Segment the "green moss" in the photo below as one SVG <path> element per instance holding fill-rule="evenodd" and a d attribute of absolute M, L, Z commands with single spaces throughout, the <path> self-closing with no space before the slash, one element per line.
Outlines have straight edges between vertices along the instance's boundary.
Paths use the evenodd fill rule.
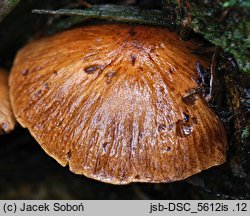
<path fill-rule="evenodd" d="M 243 139 L 247 139 L 250 135 L 250 132 L 248 127 L 245 127 L 242 132 L 241 138 Z"/>
<path fill-rule="evenodd" d="M 48 10 L 33 10 L 32 13 L 45 14 L 66 15 L 72 17 L 68 20 L 72 21 L 72 24 L 90 19 L 99 19 L 111 21 L 124 22 L 152 25 L 165 26 L 171 27 L 174 24 L 169 22 L 170 19 L 166 16 L 161 11 L 157 10 L 145 10 L 130 6 L 110 5 L 94 5 L 90 8 L 84 9 L 70 9 Z M 63 19 L 62 23 L 65 21 Z"/>
<path fill-rule="evenodd" d="M 163 0 L 164 8 L 167 13 L 176 13 L 172 16 L 177 20 L 180 26 L 186 17 L 191 17 L 190 27 L 196 32 L 202 35 L 213 44 L 234 55 L 242 71 L 250 73 L 250 0 L 229 0 L 225 1 L 217 0 L 212 1 L 206 0 L 201 2 L 197 0 L 187 1 L 183 1 L 179 6 L 176 0 Z M 175 10 L 170 10 L 168 9 L 174 5 Z"/>
<path fill-rule="evenodd" d="M 19 2 L 21 0 L 4 0 L 0 1 L 0 24 L 1 22 L 13 9 Z"/>
<path fill-rule="evenodd" d="M 138 24 L 147 25 L 164 26 L 170 29 L 174 30 L 175 24 L 170 17 L 169 17 L 164 13 L 160 10 L 151 10 L 141 9 L 137 7 L 131 6 L 121 5 L 103 4 L 105 5 L 93 5 L 92 7 L 84 9 L 65 9 L 51 10 L 35 9 L 31 12 L 35 14 L 52 15 L 64 15 L 69 17 L 63 19 L 59 19 L 52 24 L 46 34 L 53 34 L 57 32 L 87 21 L 95 19 L 100 20 L 112 21 L 122 23 L 134 23 Z"/>

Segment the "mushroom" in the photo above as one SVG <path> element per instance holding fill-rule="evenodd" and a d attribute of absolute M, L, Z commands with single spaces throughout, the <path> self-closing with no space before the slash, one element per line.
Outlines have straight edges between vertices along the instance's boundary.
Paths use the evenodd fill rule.
<path fill-rule="evenodd" d="M 227 139 L 223 124 L 199 94 L 186 95 L 197 87 L 196 61 L 198 61 L 205 66 L 209 64 L 208 60 L 191 53 L 190 49 L 197 48 L 197 43 L 193 40 L 186 42 L 180 40 L 177 34 L 159 27 L 133 26 L 122 24 L 103 24 L 75 28 L 31 43 L 19 51 L 15 59 L 10 78 L 10 90 L 11 100 L 16 118 L 21 125 L 29 130 L 47 154 L 54 158 L 63 166 L 68 165 L 71 171 L 104 182 L 115 184 L 127 184 L 133 182 L 170 182 L 184 179 L 205 169 L 222 164 L 226 158 Z"/>
<path fill-rule="evenodd" d="M 4 70 L 0 68 L 0 134 L 7 133 L 11 132 L 13 129 L 15 125 L 15 120 L 14 116 L 12 112 L 9 96 L 8 77 L 8 73 Z"/>

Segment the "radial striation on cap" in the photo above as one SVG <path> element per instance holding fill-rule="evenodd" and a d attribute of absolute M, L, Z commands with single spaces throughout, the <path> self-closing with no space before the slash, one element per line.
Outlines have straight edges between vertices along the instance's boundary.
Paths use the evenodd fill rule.
<path fill-rule="evenodd" d="M 127 184 L 133 182 L 169 182 L 184 179 L 205 169 L 222 164 L 226 158 L 227 140 L 225 130 L 222 123 L 199 94 L 192 95 L 189 99 L 185 97 L 191 90 L 197 87 L 196 81 L 197 77 L 196 66 L 197 61 L 205 66 L 209 64 L 207 60 L 191 53 L 191 49 L 198 47 L 197 43 L 193 40 L 186 42 L 180 40 L 176 33 L 157 27 L 135 26 L 119 24 L 104 24 L 80 27 L 70 30 L 30 43 L 18 52 L 11 72 L 10 83 L 11 100 L 16 118 L 23 127 L 27 128 L 46 152 L 63 166 L 68 165 L 72 172 L 105 182 L 115 184 Z"/>

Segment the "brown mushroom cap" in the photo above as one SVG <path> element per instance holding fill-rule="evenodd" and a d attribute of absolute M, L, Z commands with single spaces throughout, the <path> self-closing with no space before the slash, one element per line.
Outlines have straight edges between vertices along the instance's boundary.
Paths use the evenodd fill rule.
<path fill-rule="evenodd" d="M 15 115 L 22 126 L 27 127 L 45 151 L 63 166 L 69 165 L 70 170 L 75 173 L 84 175 L 104 182 L 116 184 L 126 184 L 132 182 L 169 182 L 186 178 L 205 169 L 221 164 L 225 161 L 227 141 L 224 128 L 219 119 L 199 95 L 194 95 L 186 100 L 182 99 L 188 92 L 197 86 L 195 81 L 197 78 L 196 65 L 197 60 L 204 65 L 209 64 L 204 59 L 192 54 L 190 48 L 198 48 L 194 41 L 184 42 L 174 33 L 162 28 L 154 27 L 107 24 L 105 25 L 87 26 L 69 30 L 41 40 L 28 44 L 17 54 L 10 78 L 10 86 L 11 98 Z"/>
<path fill-rule="evenodd" d="M 15 120 L 11 107 L 9 96 L 8 78 L 8 74 L 5 70 L 1 69 L 0 70 L 0 134 L 4 133 L 8 133 L 12 131 L 14 128 L 15 124 Z"/>

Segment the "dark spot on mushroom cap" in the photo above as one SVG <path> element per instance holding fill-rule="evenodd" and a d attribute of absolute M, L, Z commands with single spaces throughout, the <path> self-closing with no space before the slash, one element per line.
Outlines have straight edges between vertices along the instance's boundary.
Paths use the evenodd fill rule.
<path fill-rule="evenodd" d="M 29 69 L 22 69 L 21 72 L 22 75 L 24 76 L 28 75 L 29 71 Z"/>
<path fill-rule="evenodd" d="M 49 84 L 48 83 L 44 83 L 44 87 L 45 89 L 49 89 Z"/>
<path fill-rule="evenodd" d="M 66 157 L 68 161 L 71 159 L 71 151 L 69 151 L 66 153 Z"/>
<path fill-rule="evenodd" d="M 170 152 L 172 149 L 169 145 L 166 149 L 167 152 Z"/>
<path fill-rule="evenodd" d="M 117 72 L 115 71 L 111 71 L 109 72 L 105 75 L 106 79 L 106 83 L 109 83 L 107 84 L 111 83 L 112 78 L 115 76 L 116 76 Z"/>
<path fill-rule="evenodd" d="M 3 124 L 1 125 L 3 130 L 6 131 L 7 131 L 8 127 L 8 123 L 4 122 L 5 123 L 1 123 Z"/>
<path fill-rule="evenodd" d="M 192 94 L 188 96 L 182 98 L 182 101 L 187 105 L 194 105 L 196 100 L 197 100 L 197 99 L 196 95 Z"/>
<path fill-rule="evenodd" d="M 160 124 L 158 127 L 158 131 L 161 132 L 165 131 L 166 127 L 166 125 L 164 124 Z"/>
<path fill-rule="evenodd" d="M 133 27 L 131 28 L 130 28 L 129 32 L 128 32 L 131 37 L 132 35 L 132 37 L 136 35 L 136 32 Z"/>
<path fill-rule="evenodd" d="M 198 124 L 198 120 L 197 117 L 194 116 L 191 118 L 193 123 L 196 124 Z"/>
<path fill-rule="evenodd" d="M 38 97 L 42 92 L 42 90 L 38 90 L 34 93 L 34 97 Z"/>
<path fill-rule="evenodd" d="M 193 127 L 188 123 L 183 122 L 182 120 L 178 120 L 176 123 L 176 134 L 177 136 L 182 138 L 188 136 L 192 133 L 193 129 Z"/>
<path fill-rule="evenodd" d="M 140 179 L 140 176 L 138 175 L 137 174 L 134 178 L 138 180 Z"/>
<path fill-rule="evenodd" d="M 169 124 L 168 128 L 170 131 L 173 130 L 174 126 L 174 124 L 172 123 L 170 124 Z"/>
<path fill-rule="evenodd" d="M 110 143 L 108 142 L 106 142 L 102 144 L 103 149 L 106 154 L 108 151 L 108 147 L 109 149 Z"/>
<path fill-rule="evenodd" d="M 57 127 L 58 125 L 58 127 L 62 125 L 62 121 L 59 120 L 56 124 Z"/>
<path fill-rule="evenodd" d="M 155 46 L 154 46 L 150 48 L 150 53 L 152 53 L 156 50 Z"/>
<path fill-rule="evenodd" d="M 88 74 L 90 74 L 95 72 L 102 67 L 99 65 L 93 65 L 88 67 L 87 67 L 83 70 Z"/>
<path fill-rule="evenodd" d="M 187 123 L 189 120 L 189 115 L 184 112 L 183 113 L 183 118 L 185 123 Z"/>
<path fill-rule="evenodd" d="M 123 180 L 127 178 L 127 174 L 125 170 L 121 170 L 120 176 L 121 180 Z"/>
<path fill-rule="evenodd" d="M 136 57 L 133 55 L 131 55 L 130 58 L 130 60 L 133 66 L 135 65 Z"/>
<path fill-rule="evenodd" d="M 166 90 L 165 89 L 163 86 L 160 86 L 159 89 L 162 93 Z"/>

